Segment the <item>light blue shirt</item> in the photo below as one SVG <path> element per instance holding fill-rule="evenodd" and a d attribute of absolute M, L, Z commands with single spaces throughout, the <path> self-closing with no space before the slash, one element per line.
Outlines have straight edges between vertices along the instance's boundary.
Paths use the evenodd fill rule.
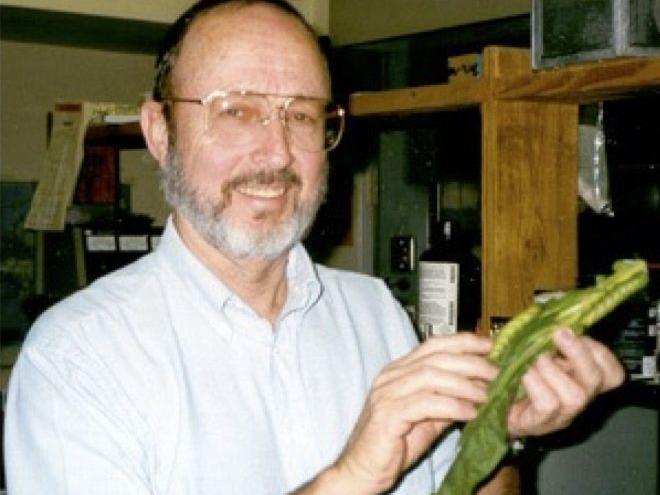
<path fill-rule="evenodd" d="M 372 277 L 314 265 L 300 244 L 291 251 L 287 266 L 288 300 L 274 327 L 252 310 L 214 276 L 186 249 L 170 220 L 158 249 L 135 263 L 100 280 L 45 312 L 32 327 L 11 377 L 6 413 L 5 448 L 8 487 L 10 495 L 63 494 L 239 495 L 280 494 L 291 492 L 337 459 L 357 419 L 374 377 L 390 361 L 406 353 L 417 344 L 408 318 L 382 282 Z M 432 455 L 408 474 L 394 494 L 430 494 L 445 474 L 456 453 L 457 433 L 450 433 Z"/>

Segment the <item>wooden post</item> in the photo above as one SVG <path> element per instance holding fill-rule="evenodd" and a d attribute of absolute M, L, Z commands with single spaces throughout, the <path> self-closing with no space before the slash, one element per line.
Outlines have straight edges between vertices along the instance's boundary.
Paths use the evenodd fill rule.
<path fill-rule="evenodd" d="M 500 80 L 530 71 L 528 51 L 488 47 L 484 53 L 484 74 L 489 88 L 488 95 L 481 105 L 482 121 L 482 332 L 489 333 L 491 317 L 511 317 L 530 304 L 536 289 L 560 289 L 573 287 L 577 279 L 577 222 L 578 104 L 574 103 L 498 100 L 491 91 Z M 515 466 L 507 465 L 500 469 L 490 481 L 481 488 L 479 495 L 515 495 L 520 493 L 519 473 Z"/>
<path fill-rule="evenodd" d="M 500 100 L 491 93 L 481 105 L 482 119 L 482 200 L 483 328 L 488 331 L 491 317 L 511 317 L 531 303 L 535 290 L 574 288 L 577 280 L 577 222 L 578 104 L 565 102 Z M 530 72 L 527 50 L 489 48 L 484 53 L 484 74 L 492 88 L 500 78 L 509 78 L 523 71 Z"/>

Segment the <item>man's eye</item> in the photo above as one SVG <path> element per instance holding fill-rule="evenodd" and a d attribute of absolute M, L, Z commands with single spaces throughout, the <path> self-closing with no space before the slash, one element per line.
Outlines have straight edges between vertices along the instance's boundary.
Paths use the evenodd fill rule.
<path fill-rule="evenodd" d="M 290 120 L 298 124 L 308 124 L 313 125 L 317 120 L 314 115 L 300 111 L 296 111 L 291 113 L 289 116 Z"/>
<path fill-rule="evenodd" d="M 250 109 L 246 107 L 234 106 L 227 106 L 222 109 L 222 116 L 227 117 L 244 120 L 249 119 L 251 113 Z"/>
<path fill-rule="evenodd" d="M 235 117 L 239 118 L 243 116 L 244 112 L 240 109 L 236 108 L 228 108 L 224 109 L 224 114 L 231 117 Z"/>
<path fill-rule="evenodd" d="M 219 109 L 218 118 L 236 120 L 243 122 L 248 122 L 256 120 L 258 116 L 258 112 L 256 108 L 250 105 L 238 104 L 230 104 L 226 103 Z"/>

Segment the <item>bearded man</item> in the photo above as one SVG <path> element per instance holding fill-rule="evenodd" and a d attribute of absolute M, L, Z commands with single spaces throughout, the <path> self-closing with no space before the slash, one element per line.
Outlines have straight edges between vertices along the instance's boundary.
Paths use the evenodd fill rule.
<path fill-rule="evenodd" d="M 409 319 L 381 281 L 365 275 L 330 269 L 313 263 L 301 243 L 326 192 L 327 152 L 338 144 L 344 124 L 344 110 L 332 103 L 327 65 L 311 28 L 287 3 L 277 0 L 204 0 L 197 3 L 172 26 L 158 60 L 153 98 L 142 106 L 141 122 L 147 146 L 162 168 L 164 192 L 173 209 L 157 251 L 95 283 L 47 311 L 32 327 L 12 375 L 6 415 L 6 454 L 8 487 L 11 495 L 58 494 L 204 495 L 231 494 L 425 494 L 440 484 L 456 453 L 458 433 L 453 425 L 473 418 L 498 370 L 485 358 L 491 342 L 471 334 L 432 338 L 418 346 Z M 622 369 L 608 350 L 588 338 L 577 338 L 564 328 L 554 338 L 563 361 L 543 356 L 523 379 L 528 395 L 510 409 L 509 432 L 516 436 L 544 434 L 567 425 L 595 395 L 622 383 Z"/>

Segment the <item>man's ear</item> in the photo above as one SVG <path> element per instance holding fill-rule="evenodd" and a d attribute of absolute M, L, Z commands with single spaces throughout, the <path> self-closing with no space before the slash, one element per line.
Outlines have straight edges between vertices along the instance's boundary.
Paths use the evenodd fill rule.
<path fill-rule="evenodd" d="M 167 122 L 163 113 L 161 104 L 154 101 L 146 101 L 141 108 L 140 122 L 144 138 L 147 146 L 151 154 L 158 162 L 161 167 L 164 165 L 168 152 L 169 138 Z"/>

